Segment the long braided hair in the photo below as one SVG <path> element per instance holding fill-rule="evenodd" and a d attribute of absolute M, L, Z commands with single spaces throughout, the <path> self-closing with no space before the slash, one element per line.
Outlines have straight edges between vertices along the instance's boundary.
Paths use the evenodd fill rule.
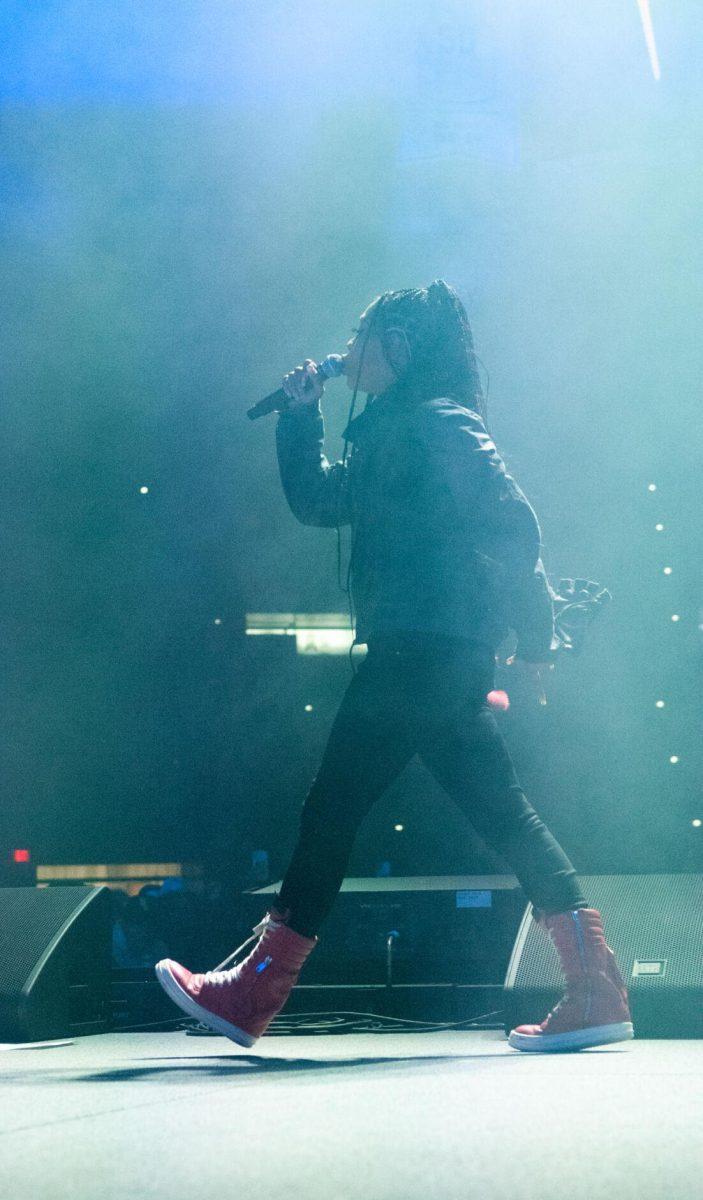
<path fill-rule="evenodd" d="M 456 291 L 443 280 L 437 279 L 427 288 L 390 291 L 382 294 L 371 305 L 370 314 L 374 331 L 378 333 L 383 344 L 385 335 L 392 329 L 404 333 L 411 361 L 398 383 L 409 397 L 419 399 L 447 396 L 479 413 L 485 424 L 487 420 L 487 404 L 480 379 L 471 328 L 465 308 Z"/>

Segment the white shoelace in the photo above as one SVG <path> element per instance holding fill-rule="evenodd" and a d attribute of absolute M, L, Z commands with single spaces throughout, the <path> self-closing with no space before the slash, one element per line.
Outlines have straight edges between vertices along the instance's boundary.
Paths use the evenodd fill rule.
<path fill-rule="evenodd" d="M 234 959 L 270 925 L 277 925 L 268 912 L 257 926 L 253 927 L 254 931 L 252 935 L 214 969 L 204 974 L 204 982 L 218 986 L 229 983 L 234 976 L 238 964 L 226 970 L 225 969 Z"/>

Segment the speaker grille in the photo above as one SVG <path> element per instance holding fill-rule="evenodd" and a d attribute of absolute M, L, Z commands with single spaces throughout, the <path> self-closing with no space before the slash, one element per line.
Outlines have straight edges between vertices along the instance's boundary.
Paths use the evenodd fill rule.
<path fill-rule="evenodd" d="M 580 877 L 589 905 L 601 911 L 606 939 L 614 951 L 628 990 L 636 1037 L 703 1037 L 703 876 L 699 874 L 653 875 Z M 503 995 L 506 1033 L 516 1024 L 541 1022 L 564 989 L 557 953 L 548 935 L 534 922 L 530 906 L 524 914 L 507 971 Z M 643 973 L 632 974 L 635 964 L 646 964 Z"/>
<path fill-rule="evenodd" d="M 0 1041 L 29 1041 L 103 1031 L 107 1023 L 106 1001 L 109 965 L 111 909 L 109 890 L 105 887 L 74 886 L 51 889 L 15 888 L 0 889 Z"/>
<path fill-rule="evenodd" d="M 66 924 L 76 918 L 87 904 L 94 900 L 97 889 L 92 887 L 72 886 L 49 889 L 15 888 L 0 888 L 0 995 L 8 996 L 20 993 L 42 958 L 47 954 Z"/>
<path fill-rule="evenodd" d="M 590 907 L 597 908 L 602 914 L 606 939 L 613 950 L 628 988 L 641 990 L 661 987 L 664 979 L 668 988 L 703 989 L 703 875 L 685 875 L 607 876 L 579 877 Z M 560 988 L 562 977 L 556 952 L 551 941 L 532 920 L 512 980 L 516 988 Z M 633 975 L 633 966 L 636 961 L 666 961 L 665 975 Z"/>

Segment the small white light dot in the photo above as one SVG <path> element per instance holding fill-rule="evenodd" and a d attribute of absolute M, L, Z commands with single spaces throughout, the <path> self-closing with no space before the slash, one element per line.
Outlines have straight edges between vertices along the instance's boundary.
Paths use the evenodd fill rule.
<path fill-rule="evenodd" d="M 675 755 L 671 755 L 669 760 L 671 764 L 675 764 L 679 762 L 679 756 Z"/>
<path fill-rule="evenodd" d="M 222 622 L 221 618 L 215 618 L 214 620 L 214 624 L 219 626 L 220 624 L 221 626 Z"/>
<path fill-rule="evenodd" d="M 692 825 L 697 828 L 702 827 L 703 823 L 700 818 L 696 818 L 692 820 Z"/>
<path fill-rule="evenodd" d="M 395 824 L 394 826 L 394 830 L 399 832 L 404 830 L 404 828 L 403 824 Z"/>
<path fill-rule="evenodd" d="M 665 706 L 665 702 L 663 700 L 660 700 L 656 701 L 656 707 L 658 708 L 662 708 Z"/>
<path fill-rule="evenodd" d="M 656 531 L 661 531 L 664 529 L 664 525 L 662 523 L 658 523 L 654 526 Z"/>
<path fill-rule="evenodd" d="M 668 566 L 663 568 L 663 573 L 666 575 L 670 575 L 672 572 L 672 568 Z"/>
<path fill-rule="evenodd" d="M 680 620 L 680 616 L 677 614 L 673 614 L 671 618 L 672 622 L 677 622 Z"/>
<path fill-rule="evenodd" d="M 313 705 L 308 703 L 304 707 L 304 711 L 307 712 L 312 712 L 313 710 Z"/>
<path fill-rule="evenodd" d="M 140 486 L 140 493 L 143 494 L 148 494 L 149 490 L 150 489 L 146 486 L 142 486 L 141 488 Z"/>
<path fill-rule="evenodd" d="M 651 482 L 648 486 L 648 492 L 652 492 L 656 491 L 656 484 L 652 483 Z"/>

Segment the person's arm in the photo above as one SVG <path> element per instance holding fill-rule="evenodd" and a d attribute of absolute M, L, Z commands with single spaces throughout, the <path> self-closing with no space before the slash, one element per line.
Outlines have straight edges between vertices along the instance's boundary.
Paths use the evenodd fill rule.
<path fill-rule="evenodd" d="M 555 651 L 559 649 L 561 643 L 555 631 L 553 601 L 554 595 L 547 578 L 542 561 L 539 556 L 533 569 L 517 573 L 508 594 L 508 611 L 509 619 L 518 639 L 514 656 L 527 662 L 542 663 L 549 662 Z"/>
<path fill-rule="evenodd" d="M 559 644 L 554 625 L 553 593 L 548 582 L 541 558 L 541 532 L 536 514 L 515 481 L 509 475 L 479 414 L 465 412 L 450 404 L 434 401 L 420 415 L 421 434 L 441 476 L 446 480 L 461 518 L 466 519 L 470 536 L 478 554 L 504 602 L 506 618 L 518 638 L 515 656 L 529 662 L 546 662 Z"/>
<path fill-rule="evenodd" d="M 302 524 L 330 527 L 351 523 L 351 508 L 347 467 L 340 461 L 331 465 L 323 453 L 324 424 L 319 402 L 305 404 L 281 413 L 276 426 L 276 444 L 280 476 L 285 495 L 292 512 Z"/>

